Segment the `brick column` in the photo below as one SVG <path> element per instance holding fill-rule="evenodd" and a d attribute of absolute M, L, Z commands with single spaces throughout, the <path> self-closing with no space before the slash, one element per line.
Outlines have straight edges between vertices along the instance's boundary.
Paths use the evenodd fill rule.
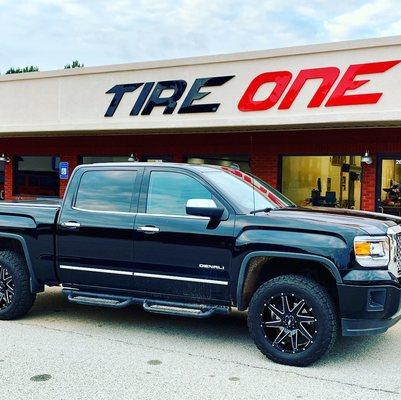
<path fill-rule="evenodd" d="M 78 156 L 76 155 L 71 155 L 61 154 L 60 157 L 60 161 L 63 162 L 68 162 L 69 164 L 69 177 L 70 177 L 73 171 L 78 164 Z M 69 180 L 60 180 L 60 189 L 59 194 L 60 192 L 60 198 L 62 198 L 63 197 Z"/>
<path fill-rule="evenodd" d="M 4 184 L 5 196 L 5 200 L 10 200 L 13 198 L 14 166 L 14 160 L 12 156 L 10 156 L 11 160 L 10 162 L 6 163 L 5 162 L 4 171 Z"/>
<path fill-rule="evenodd" d="M 172 157 L 172 162 L 179 163 L 185 162 L 187 160 L 184 160 L 184 156 L 180 153 L 174 153 Z"/>
<path fill-rule="evenodd" d="M 372 155 L 373 163 L 369 165 L 364 163 L 362 165 L 362 176 L 361 189 L 362 193 L 361 204 L 361 209 L 367 211 L 375 211 L 376 205 L 376 172 L 377 164 L 376 157 Z"/>
<path fill-rule="evenodd" d="M 259 177 L 267 182 L 274 187 L 278 188 L 278 157 L 276 154 L 272 154 L 260 153 L 255 151 L 251 156 L 251 170 L 253 174 Z"/>

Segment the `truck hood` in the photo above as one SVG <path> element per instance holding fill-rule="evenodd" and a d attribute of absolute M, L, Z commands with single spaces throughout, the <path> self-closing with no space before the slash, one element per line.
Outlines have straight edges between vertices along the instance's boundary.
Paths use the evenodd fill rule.
<path fill-rule="evenodd" d="M 389 227 L 394 225 L 401 224 L 401 218 L 392 215 L 362 211 L 343 209 L 314 207 L 316 208 L 299 208 L 295 207 L 271 211 L 278 217 L 288 219 L 296 219 L 299 223 L 304 223 L 306 227 L 311 224 L 315 225 L 318 224 L 323 228 L 329 228 L 334 226 L 338 228 L 342 227 L 351 229 L 362 230 L 369 235 L 379 235 L 386 234 Z"/>

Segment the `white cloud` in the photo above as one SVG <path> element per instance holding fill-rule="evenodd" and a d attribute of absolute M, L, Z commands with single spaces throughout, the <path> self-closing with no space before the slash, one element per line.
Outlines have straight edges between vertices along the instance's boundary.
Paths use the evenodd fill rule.
<path fill-rule="evenodd" d="M 344 40 L 359 34 L 366 32 L 373 36 L 382 36 L 387 35 L 389 31 L 388 26 L 401 18 L 401 9 L 399 0 L 375 0 L 364 4 L 354 9 L 336 16 L 324 23 L 331 40 Z M 393 30 L 390 30 L 391 34 L 399 34 L 399 26 L 395 25 Z"/>
<path fill-rule="evenodd" d="M 345 39 L 401 33 L 401 13 L 395 0 L 374 0 L 369 3 L 359 0 L 349 0 L 345 2 L 336 2 L 324 0 L 297 1 L 293 0 L 213 0 L 56 0 L 0 0 L 0 32 L 2 45 L 0 49 L 0 72 L 11 66 L 38 65 L 41 70 L 59 68 L 76 58 L 87 65 L 96 65 L 250 50 Z"/>

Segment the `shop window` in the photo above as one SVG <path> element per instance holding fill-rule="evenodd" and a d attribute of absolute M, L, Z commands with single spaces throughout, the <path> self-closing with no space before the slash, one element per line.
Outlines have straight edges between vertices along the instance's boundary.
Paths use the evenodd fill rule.
<path fill-rule="evenodd" d="M 81 164 L 106 163 L 113 162 L 127 162 L 129 157 L 129 155 L 125 155 L 127 156 L 81 156 L 79 162 Z"/>
<path fill-rule="evenodd" d="M 17 195 L 30 196 L 59 197 L 59 172 L 58 174 L 60 158 L 57 156 L 16 156 L 15 161 L 14 194 Z"/>
<path fill-rule="evenodd" d="M 282 179 L 281 186 L 283 194 L 300 206 L 316 206 L 349 208 L 360 209 L 361 191 L 361 156 L 340 156 L 282 156 Z"/>
<path fill-rule="evenodd" d="M 380 210 L 385 213 L 401 216 L 401 154 L 399 158 L 389 159 L 384 159 L 381 161 L 381 165 Z"/>
<path fill-rule="evenodd" d="M 217 165 L 229 167 L 235 167 L 239 168 L 242 172 L 251 172 L 250 163 L 250 157 L 248 156 L 228 155 L 214 154 L 212 155 L 207 155 L 203 156 L 199 155 L 193 155 L 187 158 L 187 162 L 190 164 L 204 164 Z"/>
<path fill-rule="evenodd" d="M 162 155 L 158 154 L 160 155 L 155 154 L 157 155 L 145 155 L 142 157 L 142 161 L 147 162 L 172 162 L 172 157 L 173 156 L 164 154 Z"/>

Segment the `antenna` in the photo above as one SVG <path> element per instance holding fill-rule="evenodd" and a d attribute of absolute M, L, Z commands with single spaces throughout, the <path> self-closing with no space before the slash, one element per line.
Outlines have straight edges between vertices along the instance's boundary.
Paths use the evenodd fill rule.
<path fill-rule="evenodd" d="M 253 175 L 253 173 L 251 177 L 252 179 L 252 184 L 253 202 L 253 214 L 256 215 L 255 210 L 256 212 L 256 208 L 255 187 L 255 180 Z M 252 161 L 253 149 L 253 134 L 252 132 L 250 137 L 251 153 L 251 159 Z"/>

